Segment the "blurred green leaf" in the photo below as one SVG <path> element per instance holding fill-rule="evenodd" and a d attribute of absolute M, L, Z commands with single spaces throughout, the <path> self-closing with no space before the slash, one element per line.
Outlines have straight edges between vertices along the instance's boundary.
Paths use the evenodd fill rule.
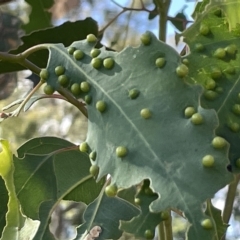
<path fill-rule="evenodd" d="M 18 49 L 10 51 L 9 53 L 14 54 L 18 54 L 33 46 L 44 43 L 62 43 L 66 46 L 70 45 L 73 42 L 78 40 L 85 39 L 88 34 L 92 33 L 97 35 L 98 31 L 98 27 L 96 21 L 91 18 L 86 18 L 85 20 L 81 20 L 74 22 L 67 22 L 59 26 L 38 31 L 34 32 L 29 35 L 23 36 L 21 39 L 23 43 Z M 43 50 L 44 51 L 39 51 L 34 53 L 30 55 L 28 59 L 41 68 L 45 68 L 48 56 L 48 52 Z M 24 70 L 25 68 L 19 64 L 0 61 L 0 73 L 4 73 L 8 72 Z"/>
<path fill-rule="evenodd" d="M 171 18 L 170 20 L 173 25 L 180 31 L 182 32 L 183 31 L 186 29 L 186 20 L 187 20 L 186 16 L 183 12 L 183 9 L 182 12 L 177 13 L 174 18 Z"/>
<path fill-rule="evenodd" d="M 32 9 L 30 14 L 29 21 L 27 24 L 22 26 L 22 27 L 25 31 L 28 34 L 34 31 L 47 28 L 52 26 L 51 21 L 51 13 L 47 10 L 50 8 L 51 8 L 54 2 L 53 0 L 33 0 L 35 1 L 30 0 L 26 0 L 24 1 L 30 5 Z"/>
<path fill-rule="evenodd" d="M 33 139 L 22 145 L 17 152 L 19 157 L 14 157 L 15 172 L 14 177 L 16 192 L 22 208 L 23 213 L 35 220 L 41 220 L 41 223 L 35 239 L 54 239 L 48 228 L 51 214 L 54 208 L 62 199 L 85 202 L 87 204 L 93 201 L 98 195 L 103 185 L 103 181 L 96 182 L 89 173 L 89 169 L 91 164 L 87 155 L 80 152 L 77 146 L 65 140 L 53 137 L 43 137 L 39 138 Z M 74 191 L 78 194 L 73 194 Z"/>

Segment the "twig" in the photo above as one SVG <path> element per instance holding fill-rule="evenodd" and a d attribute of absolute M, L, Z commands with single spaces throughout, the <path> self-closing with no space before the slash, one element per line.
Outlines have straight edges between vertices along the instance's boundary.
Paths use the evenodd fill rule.
<path fill-rule="evenodd" d="M 81 102 L 80 102 L 71 95 L 66 89 L 62 88 L 61 88 L 57 90 L 59 91 L 58 92 L 67 99 L 67 101 L 74 105 L 75 106 L 82 112 L 84 116 L 88 118 L 88 116 L 87 109 L 86 109 L 84 104 Z"/>
<path fill-rule="evenodd" d="M 165 240 L 164 224 L 164 221 L 163 221 L 159 224 L 158 225 L 158 229 L 157 227 L 158 231 L 158 240 Z"/>
<path fill-rule="evenodd" d="M 169 215 L 168 219 L 164 221 L 165 237 L 166 240 L 173 240 L 172 227 L 172 221 L 171 210 L 169 210 Z"/>

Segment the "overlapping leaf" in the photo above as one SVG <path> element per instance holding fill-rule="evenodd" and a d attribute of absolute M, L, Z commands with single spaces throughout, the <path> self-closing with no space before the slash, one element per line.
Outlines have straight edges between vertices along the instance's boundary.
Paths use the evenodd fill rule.
<path fill-rule="evenodd" d="M 59 26 L 38 31 L 34 32 L 29 35 L 23 36 L 21 39 L 23 43 L 20 47 L 15 50 L 10 51 L 11 54 L 17 54 L 22 52 L 38 44 L 45 43 L 62 43 L 66 46 L 70 45 L 74 41 L 84 39 L 89 33 L 93 33 L 97 35 L 98 31 L 98 27 L 96 22 L 91 18 L 86 18 L 85 20 L 81 20 L 74 22 L 66 22 Z M 48 55 L 46 51 L 42 51 L 36 52 L 30 55 L 28 59 L 35 64 L 40 67 L 45 67 Z M 23 70 L 25 69 L 22 65 L 15 63 L 10 64 L 7 62 L 0 61 L 0 73 L 3 73 Z"/>
<path fill-rule="evenodd" d="M 232 166 L 235 171 L 238 171 L 235 166 L 235 162 L 240 156 L 239 139 L 240 141 L 240 119 L 239 114 L 236 108 L 240 107 L 240 98 L 239 94 L 240 90 L 240 39 L 238 34 L 234 31 L 229 31 L 229 26 L 224 16 L 223 18 L 220 10 L 213 7 L 208 11 L 199 16 L 199 17 L 193 26 L 192 26 L 183 34 L 186 42 L 190 48 L 191 53 L 187 57 L 190 63 L 189 70 L 190 70 L 189 75 L 188 82 L 200 83 L 206 88 L 202 102 L 203 106 L 207 108 L 212 108 L 216 110 L 219 118 L 220 125 L 215 133 L 227 139 L 230 144 L 230 153 L 229 155 Z M 214 56 L 215 51 L 219 48 L 224 49 L 233 44 L 237 48 L 234 54 L 230 54 L 226 52 L 226 56 L 220 59 Z M 205 35 L 200 34 L 199 30 L 202 24 L 208 26 L 210 30 L 209 34 Z M 209 89 L 208 82 L 210 81 L 214 81 L 216 86 Z M 199 46 L 203 46 L 200 49 Z"/>
<path fill-rule="evenodd" d="M 38 231 L 34 239 L 54 239 L 48 228 L 48 226 L 51 214 L 55 206 L 63 199 L 67 200 L 80 201 L 84 202 L 88 204 L 94 200 L 98 195 L 103 185 L 102 180 L 97 184 L 89 173 L 89 168 L 91 164 L 86 154 L 81 153 L 75 145 L 67 141 L 53 137 L 44 137 L 31 140 L 19 148 L 18 153 L 18 157 L 14 158 L 15 171 L 14 176 L 15 185 L 17 196 L 20 202 L 24 214 L 35 220 L 42 220 Z"/>
<path fill-rule="evenodd" d="M 78 233 L 76 239 L 79 239 L 80 236 L 86 236 L 90 231 L 93 227 L 97 226 L 101 228 L 101 230 L 98 240 L 113 239 L 118 239 L 122 236 L 122 232 L 123 231 L 119 230 L 120 220 L 129 220 L 134 217 L 140 212 L 138 208 L 126 201 L 120 198 L 116 197 L 107 197 L 103 191 L 95 201 L 88 206 L 84 214 L 84 218 L 86 222 L 77 229 Z"/>
<path fill-rule="evenodd" d="M 89 122 L 87 140 L 91 150 L 97 152 L 96 164 L 100 167 L 99 178 L 108 173 L 112 175 L 113 180 L 120 187 L 129 187 L 147 178 L 151 179 L 151 187 L 162 197 L 152 202 L 151 209 L 157 212 L 172 207 L 182 210 L 194 227 L 190 228 L 189 239 L 212 239 L 214 231 L 205 232 L 200 225 L 200 221 L 204 216 L 201 210 L 201 203 L 229 182 L 233 177 L 226 171 L 227 157 L 227 147 L 220 150 L 214 149 L 211 143 L 214 136 L 214 131 L 218 125 L 217 114 L 212 110 L 205 110 L 199 104 L 199 99 L 201 92 L 201 87 L 188 85 L 185 80 L 177 76 L 176 69 L 181 63 L 181 58 L 175 50 L 163 43 L 158 41 L 155 36 L 149 33 L 151 38 L 151 45 L 142 45 L 136 48 L 129 47 L 118 53 L 109 52 L 103 49 L 97 58 L 104 59 L 110 57 L 115 61 L 114 67 L 110 70 L 103 67 L 96 69 L 90 64 L 92 59 L 90 52 L 95 45 L 86 41 L 75 42 L 71 46 L 84 51 L 84 57 L 80 60 L 74 59 L 63 45 L 45 45 L 49 48 L 50 56 L 47 67 L 49 74 L 48 83 L 56 89 L 60 88 L 54 68 L 60 65 L 65 67 L 65 74 L 70 78 L 70 84 L 86 81 L 91 85 L 90 93 L 81 93 L 82 97 L 87 94 L 92 97 L 92 101 L 88 106 Z M 192 106 L 203 116 L 203 124 L 195 125 L 184 116 L 184 111 L 187 106 Z M 202 158 L 209 154 L 215 157 L 216 163 L 213 168 L 207 169 L 202 166 Z M 127 148 L 127 155 L 120 159 L 116 154 L 116 149 L 119 145 Z M 97 101 L 104 101 L 106 105 L 106 111 L 100 113 L 96 108 Z M 167 62 L 163 68 L 158 68 L 155 63 L 156 59 L 164 57 Z M 151 117 L 147 119 L 141 117 L 140 111 L 146 108 L 151 111 Z M 131 99 L 128 95 L 131 89 L 137 89 L 140 93 L 136 99 Z"/>

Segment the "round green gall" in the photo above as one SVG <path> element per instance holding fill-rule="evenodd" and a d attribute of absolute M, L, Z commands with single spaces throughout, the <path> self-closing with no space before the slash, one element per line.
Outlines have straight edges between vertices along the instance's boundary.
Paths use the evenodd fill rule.
<path fill-rule="evenodd" d="M 205 36 L 209 34 L 210 33 L 210 29 L 208 25 L 204 23 L 203 22 L 200 26 L 199 30 L 200 34 Z"/>
<path fill-rule="evenodd" d="M 145 108 L 141 110 L 140 113 L 141 117 L 145 119 L 147 119 L 151 118 L 151 114 L 152 115 L 150 110 L 147 108 Z"/>
<path fill-rule="evenodd" d="M 231 56 L 234 56 L 237 50 L 237 46 L 234 44 L 232 44 L 228 46 L 225 48 L 226 53 Z"/>
<path fill-rule="evenodd" d="M 96 104 L 96 109 L 100 112 L 104 112 L 105 111 L 107 106 L 105 102 L 100 100 L 100 102 L 99 100 Z"/>
<path fill-rule="evenodd" d="M 203 44 L 199 43 L 196 43 L 195 46 L 195 48 L 197 52 L 200 52 L 204 51 L 205 48 Z"/>
<path fill-rule="evenodd" d="M 58 78 L 58 83 L 63 87 L 67 87 L 69 84 L 69 78 L 65 75 L 60 75 Z"/>
<path fill-rule="evenodd" d="M 157 58 L 155 62 L 155 63 L 158 68 L 160 68 L 164 67 L 164 66 L 166 62 L 165 58 Z"/>
<path fill-rule="evenodd" d="M 201 224 L 201 225 L 204 229 L 209 230 L 213 228 L 213 225 L 211 220 L 210 219 L 206 219 L 202 221 Z"/>
<path fill-rule="evenodd" d="M 142 44 L 147 45 L 149 45 L 151 42 L 151 35 L 149 33 L 145 33 L 141 35 L 143 36 L 140 37 L 140 39 L 142 43 Z"/>
<path fill-rule="evenodd" d="M 207 79 L 205 84 L 205 88 L 208 90 L 213 90 L 216 86 L 216 82 L 212 79 Z"/>
<path fill-rule="evenodd" d="M 84 52 L 81 50 L 78 50 L 74 51 L 73 55 L 76 60 L 81 60 L 84 56 Z"/>
<path fill-rule="evenodd" d="M 232 75 L 236 73 L 235 67 L 231 65 L 228 65 L 226 69 L 225 68 L 225 72 Z"/>
<path fill-rule="evenodd" d="M 69 47 L 68 49 L 68 53 L 71 55 L 73 55 L 73 54 L 76 49 L 75 47 Z"/>
<path fill-rule="evenodd" d="M 90 95 L 86 95 L 84 98 L 84 99 L 87 104 L 91 104 L 92 100 L 92 97 Z"/>
<path fill-rule="evenodd" d="M 96 165 L 92 165 L 89 170 L 90 174 L 94 177 L 96 177 L 98 175 L 99 171 L 99 167 Z"/>
<path fill-rule="evenodd" d="M 218 93 L 223 93 L 223 88 L 222 87 L 218 87 L 214 90 Z"/>
<path fill-rule="evenodd" d="M 131 89 L 129 92 L 129 96 L 131 99 L 135 99 L 139 96 L 140 92 L 136 89 Z"/>
<path fill-rule="evenodd" d="M 73 95 L 74 94 L 76 96 L 80 94 L 81 92 L 80 85 L 78 83 L 74 83 L 73 85 L 72 83 L 71 89 L 70 89 Z"/>
<path fill-rule="evenodd" d="M 203 119 L 202 115 L 198 113 L 194 113 L 191 118 L 191 122 L 195 125 L 199 125 L 203 123 Z"/>
<path fill-rule="evenodd" d="M 238 158 L 235 163 L 236 167 L 239 168 L 240 168 L 240 158 Z"/>
<path fill-rule="evenodd" d="M 104 58 L 103 64 L 104 68 L 108 69 L 112 69 L 114 65 L 114 60 L 111 58 L 106 58 L 105 60 Z"/>
<path fill-rule="evenodd" d="M 184 110 L 184 114 L 186 118 L 188 118 L 192 117 L 192 116 L 196 111 L 194 107 L 188 107 Z"/>
<path fill-rule="evenodd" d="M 62 75 L 63 73 L 64 75 L 65 69 L 63 66 L 57 66 L 55 69 L 55 74 L 58 76 Z"/>
<path fill-rule="evenodd" d="M 208 90 L 204 92 L 204 95 L 205 99 L 212 101 L 216 99 L 218 95 L 215 91 L 209 90 Z"/>
<path fill-rule="evenodd" d="M 95 151 L 93 151 L 89 154 L 89 158 L 94 161 L 96 160 L 96 157 L 97 155 Z"/>
<path fill-rule="evenodd" d="M 126 147 L 122 146 L 120 146 L 116 148 L 116 155 L 117 157 L 122 158 L 126 156 L 128 152 Z"/>
<path fill-rule="evenodd" d="M 96 48 L 93 48 L 90 53 L 90 54 L 92 58 L 96 58 L 101 52 L 101 50 Z"/>
<path fill-rule="evenodd" d="M 232 108 L 233 113 L 237 114 L 235 115 L 240 115 L 240 104 L 234 104 Z"/>
<path fill-rule="evenodd" d="M 186 58 L 182 60 L 182 63 L 188 66 L 189 64 L 189 60 Z"/>
<path fill-rule="evenodd" d="M 145 238 L 148 240 L 155 238 L 154 237 L 154 232 L 148 229 L 148 231 L 147 229 L 144 233 Z"/>
<path fill-rule="evenodd" d="M 89 149 L 89 147 L 87 143 L 88 142 L 84 142 L 79 145 L 79 150 L 82 152 L 86 152 L 87 153 Z"/>
<path fill-rule="evenodd" d="M 237 133 L 237 131 L 238 133 L 240 129 L 240 125 L 238 123 L 234 122 L 230 124 L 229 125 L 230 130 Z"/>
<path fill-rule="evenodd" d="M 218 48 L 214 53 L 213 55 L 215 55 L 213 56 L 219 59 L 221 59 L 225 58 L 226 54 L 226 53 L 225 49 L 221 48 Z"/>
<path fill-rule="evenodd" d="M 214 139 L 212 141 L 212 146 L 217 149 L 221 149 L 225 147 L 227 143 L 225 139 L 221 137 L 217 136 L 218 137 L 214 137 Z"/>
<path fill-rule="evenodd" d="M 182 78 L 186 76 L 188 74 L 188 70 L 189 71 L 187 66 L 183 64 L 179 65 L 176 69 L 176 72 L 178 76 Z"/>
<path fill-rule="evenodd" d="M 222 76 L 222 72 L 220 68 L 216 67 L 212 67 L 211 74 L 210 74 L 212 79 L 217 80 L 221 78 Z"/>
<path fill-rule="evenodd" d="M 46 82 L 47 78 L 49 77 L 49 73 L 47 69 L 42 69 L 40 72 L 39 77 L 40 75 L 41 81 L 42 83 Z"/>
<path fill-rule="evenodd" d="M 93 34 L 88 34 L 86 38 L 87 42 L 91 43 L 95 43 L 97 41 L 97 37 Z"/>
<path fill-rule="evenodd" d="M 114 184 L 110 184 L 112 185 L 108 185 L 105 189 L 105 193 L 108 197 L 112 197 L 116 196 L 118 189 L 116 185 Z"/>
<path fill-rule="evenodd" d="M 52 95 L 53 94 L 55 90 L 52 86 L 47 84 L 48 85 L 45 85 L 43 90 L 46 95 Z"/>
<path fill-rule="evenodd" d="M 141 203 L 141 202 L 140 198 L 136 198 L 135 197 L 134 202 L 136 205 L 140 205 Z"/>
<path fill-rule="evenodd" d="M 168 211 L 162 211 L 161 214 L 161 219 L 165 221 L 165 220 L 169 219 L 169 215 L 170 216 Z"/>
<path fill-rule="evenodd" d="M 93 58 L 91 61 L 91 65 L 96 69 L 100 68 L 102 64 L 102 60 L 99 58 Z"/>
<path fill-rule="evenodd" d="M 209 168 L 214 166 L 215 159 L 214 158 L 212 155 L 207 155 L 203 157 L 202 160 L 202 165 L 205 167 Z"/>
<path fill-rule="evenodd" d="M 88 82 L 84 81 L 85 82 L 81 82 L 80 87 L 81 91 L 86 93 L 90 91 L 90 84 Z"/>

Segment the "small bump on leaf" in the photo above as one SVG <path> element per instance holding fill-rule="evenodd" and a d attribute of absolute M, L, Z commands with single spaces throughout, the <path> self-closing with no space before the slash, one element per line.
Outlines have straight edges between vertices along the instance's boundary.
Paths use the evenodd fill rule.
<path fill-rule="evenodd" d="M 164 67 L 164 66 L 166 62 L 165 58 L 157 58 L 155 62 L 155 63 L 158 68 L 160 68 Z"/>
<path fill-rule="evenodd" d="M 92 165 L 89 170 L 90 174 L 94 177 L 96 177 L 98 175 L 99 171 L 99 167 L 96 165 Z"/>
<path fill-rule="evenodd" d="M 195 48 L 197 52 L 201 52 L 204 51 L 205 48 L 203 44 L 199 43 L 197 43 L 196 45 L 195 43 Z"/>
<path fill-rule="evenodd" d="M 212 140 L 212 146 L 217 149 L 220 149 L 225 147 L 226 145 L 226 140 L 223 138 L 218 136 L 216 137 Z"/>
<path fill-rule="evenodd" d="M 182 60 L 182 63 L 188 66 L 189 64 L 189 60 L 186 58 Z"/>
<path fill-rule="evenodd" d="M 81 91 L 86 93 L 90 91 L 90 84 L 88 82 L 84 81 L 85 82 L 81 82 L 80 87 Z"/>
<path fill-rule="evenodd" d="M 104 58 L 103 65 L 106 69 L 112 69 L 114 65 L 114 60 L 111 58 L 106 58 L 105 60 Z"/>
<path fill-rule="evenodd" d="M 230 124 L 229 123 L 229 127 L 231 131 L 235 132 L 239 132 L 240 128 L 240 125 L 238 123 L 234 122 Z"/>
<path fill-rule="evenodd" d="M 141 117 L 145 119 L 149 119 L 151 116 L 151 111 L 147 108 L 145 108 L 141 110 L 140 113 Z"/>
<path fill-rule="evenodd" d="M 86 95 L 84 98 L 84 99 L 87 104 L 91 104 L 92 100 L 92 97 L 90 95 Z"/>
<path fill-rule="evenodd" d="M 73 83 L 75 84 L 72 84 L 71 88 L 71 92 L 76 96 L 80 94 L 81 92 L 80 85 L 77 83 Z"/>
<path fill-rule="evenodd" d="M 225 48 L 226 53 L 231 56 L 234 56 L 237 50 L 237 48 L 235 44 L 232 44 L 228 46 Z"/>
<path fill-rule="evenodd" d="M 206 219 L 202 221 L 201 224 L 201 225 L 204 229 L 209 230 L 213 228 L 213 225 L 211 220 L 210 219 Z"/>
<path fill-rule="evenodd" d="M 231 65 L 228 65 L 228 66 L 225 70 L 226 73 L 231 74 L 232 74 L 232 75 L 236 73 L 235 67 Z"/>
<path fill-rule="evenodd" d="M 100 68 L 102 64 L 102 60 L 99 58 L 93 58 L 91 61 L 91 65 L 96 69 Z"/>
<path fill-rule="evenodd" d="M 71 56 L 73 54 L 76 49 L 75 47 L 70 47 L 68 48 L 68 52 Z"/>
<path fill-rule="evenodd" d="M 240 115 L 240 104 L 234 104 L 232 108 L 233 113 L 237 114 L 235 115 Z"/>
<path fill-rule="evenodd" d="M 46 82 L 47 79 L 49 75 L 49 73 L 47 69 L 42 69 L 40 72 L 39 77 L 40 75 L 41 81 L 42 82 L 44 82 L 42 83 Z"/>
<path fill-rule="evenodd" d="M 101 52 L 101 50 L 96 48 L 93 48 L 90 53 L 90 54 L 92 58 L 96 58 Z"/>
<path fill-rule="evenodd" d="M 222 73 L 221 69 L 217 67 L 213 67 L 211 73 L 211 78 L 213 78 L 215 80 L 219 79 L 220 77 L 221 79 Z"/>
<path fill-rule="evenodd" d="M 106 106 L 107 107 L 105 102 L 100 100 L 100 102 L 99 100 L 96 104 L 96 109 L 100 112 L 104 112 L 106 110 Z"/>
<path fill-rule="evenodd" d="M 169 212 L 167 211 L 162 211 L 161 214 L 161 219 L 164 220 L 170 219 L 169 218 Z"/>
<path fill-rule="evenodd" d="M 53 94 L 55 90 L 52 86 L 47 84 L 48 85 L 45 85 L 43 90 L 45 94 L 50 95 L 52 95 Z"/>
<path fill-rule="evenodd" d="M 97 37 L 93 34 L 88 34 L 86 38 L 87 42 L 91 43 L 95 43 L 97 41 Z"/>
<path fill-rule="evenodd" d="M 207 79 L 205 83 L 205 88 L 208 90 L 213 90 L 216 86 L 216 82 L 212 79 Z"/>
<path fill-rule="evenodd" d="M 123 146 L 120 146 L 116 148 L 116 156 L 120 158 L 122 158 L 126 156 L 128 151 L 127 152 L 127 148 Z"/>
<path fill-rule="evenodd" d="M 118 189 L 116 185 L 114 184 L 110 184 L 112 185 L 108 185 L 105 189 L 105 193 L 108 197 L 112 197 L 116 196 Z"/>
<path fill-rule="evenodd" d="M 211 100 L 211 101 L 216 99 L 218 95 L 215 91 L 209 90 L 208 90 L 204 92 L 204 96 L 207 100 Z"/>
<path fill-rule="evenodd" d="M 58 78 L 58 83 L 63 87 L 67 87 L 69 84 L 69 78 L 65 75 L 60 75 Z"/>
<path fill-rule="evenodd" d="M 147 229 L 144 233 L 145 238 L 148 240 L 149 238 L 149 240 L 154 238 L 154 232 L 148 229 L 148 231 Z"/>
<path fill-rule="evenodd" d="M 203 119 L 202 115 L 198 113 L 194 113 L 191 118 L 191 122 L 196 125 L 202 124 L 203 123 Z"/>
<path fill-rule="evenodd" d="M 213 156 L 211 155 L 207 155 L 203 157 L 202 161 L 202 165 L 205 167 L 213 167 L 214 165 L 215 160 Z"/>
<path fill-rule="evenodd" d="M 238 158 L 235 163 L 236 167 L 239 168 L 240 168 L 240 158 Z"/>
<path fill-rule="evenodd" d="M 226 53 L 225 49 L 221 48 L 218 48 L 214 53 L 213 55 L 215 55 L 213 56 L 219 59 L 221 59 L 225 58 L 226 54 Z"/>
<path fill-rule="evenodd" d="M 194 107 L 187 107 L 184 112 L 185 117 L 188 118 L 192 117 L 192 116 L 196 111 Z"/>
<path fill-rule="evenodd" d="M 55 69 L 55 74 L 58 76 L 62 75 L 63 73 L 64 75 L 65 69 L 63 66 L 57 66 Z"/>
<path fill-rule="evenodd" d="M 143 34 L 142 35 L 140 39 L 141 41 L 144 45 L 149 45 L 151 42 L 151 37 L 149 33 L 145 33 Z"/>
<path fill-rule="evenodd" d="M 136 198 L 135 197 L 134 202 L 136 205 L 140 205 L 141 203 L 141 202 L 140 198 Z"/>
<path fill-rule="evenodd" d="M 140 92 L 136 89 L 131 89 L 129 92 L 129 96 L 131 99 L 135 99 L 139 96 Z"/>
<path fill-rule="evenodd" d="M 204 23 L 203 22 L 200 26 L 199 30 L 200 34 L 205 36 L 209 34 L 210 33 L 210 29 L 208 25 Z"/>
<path fill-rule="evenodd" d="M 96 160 L 96 155 L 97 155 L 95 151 L 93 151 L 89 154 L 89 158 L 94 161 Z"/>
<path fill-rule="evenodd" d="M 81 152 L 86 152 L 87 153 L 89 149 L 89 147 L 87 143 L 88 142 L 84 142 L 80 144 L 79 149 Z"/>
<path fill-rule="evenodd" d="M 84 52 L 81 50 L 77 50 L 75 51 L 74 51 L 73 55 L 76 60 L 79 60 L 83 58 L 84 56 Z"/>
<path fill-rule="evenodd" d="M 176 69 L 176 72 L 178 76 L 182 78 L 186 76 L 188 74 L 188 70 L 189 71 L 187 66 L 183 64 L 179 65 Z"/>

